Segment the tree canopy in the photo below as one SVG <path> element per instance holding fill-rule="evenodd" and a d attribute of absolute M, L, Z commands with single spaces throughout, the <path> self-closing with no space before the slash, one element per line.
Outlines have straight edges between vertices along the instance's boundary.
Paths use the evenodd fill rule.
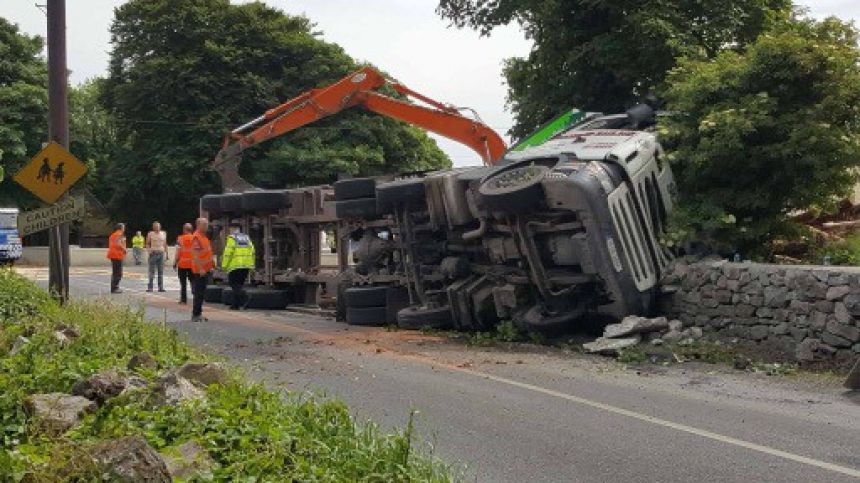
<path fill-rule="evenodd" d="M 109 75 L 101 89 L 101 100 L 114 118 L 121 150 L 105 170 L 113 188 L 110 205 L 117 214 L 128 220 L 162 220 L 173 226 L 194 216 L 198 196 L 221 189 L 214 174 L 207 170 L 226 130 L 244 123 L 272 107 L 304 91 L 339 79 L 359 67 L 339 46 L 319 39 L 309 18 L 288 15 L 259 3 L 232 5 L 226 0 L 133 0 L 117 8 L 111 31 L 112 46 Z M 242 173 L 252 182 L 267 188 L 333 181 L 338 173 L 358 175 L 417 168 L 433 168 L 451 165 L 448 159 L 425 133 L 395 121 L 357 110 L 311 125 L 246 153 Z"/>
<path fill-rule="evenodd" d="M 860 161 L 860 53 L 857 29 L 832 17 L 821 22 L 797 17 L 774 28 L 743 51 L 724 50 L 711 61 L 685 59 L 669 73 L 665 96 L 674 115 L 667 118 L 659 130 L 663 141 L 672 151 L 670 157 L 680 190 L 677 233 L 679 239 L 703 235 L 720 250 L 761 250 L 763 242 L 785 233 L 787 215 L 793 211 L 832 203 L 852 188 Z"/>
<path fill-rule="evenodd" d="M 740 49 L 751 42 L 776 19 L 787 14 L 791 0 L 621 0 L 615 1 L 571 0 L 440 0 L 438 12 L 458 27 L 471 27 L 488 36 L 496 26 L 517 22 L 534 45 L 527 58 L 514 57 L 506 61 L 504 72 L 509 88 L 507 102 L 516 119 L 511 132 L 515 137 L 523 137 L 553 117 L 572 107 L 594 111 L 619 112 L 645 97 L 661 85 L 678 57 L 708 58 L 727 48 Z"/>
<path fill-rule="evenodd" d="M 22 34 L 16 25 L 0 17 L 0 161 L 9 175 L 13 174 L 41 147 L 41 143 L 47 139 L 47 72 L 45 63 L 41 56 L 44 41 L 39 37 Z M 8 181 L 0 184 L 0 204 L 30 204 L 35 203 L 14 183 Z"/>

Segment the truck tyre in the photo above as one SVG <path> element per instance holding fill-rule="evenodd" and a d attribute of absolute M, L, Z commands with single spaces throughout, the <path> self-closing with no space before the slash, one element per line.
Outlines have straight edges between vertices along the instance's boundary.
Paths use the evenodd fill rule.
<path fill-rule="evenodd" d="M 379 185 L 376 189 L 377 207 L 378 213 L 383 214 L 393 213 L 396 206 L 402 205 L 412 209 L 423 207 L 426 203 L 426 192 L 423 178 L 407 178 L 393 181 Z"/>
<path fill-rule="evenodd" d="M 210 217 L 215 217 L 219 215 L 221 210 L 221 195 L 213 194 L 208 194 L 201 197 L 200 202 L 200 209 L 207 212 Z"/>
<path fill-rule="evenodd" d="M 206 290 L 204 294 L 204 301 L 208 303 L 219 303 L 221 302 L 223 287 L 221 286 L 214 285 L 212 286 L 207 286 Z"/>
<path fill-rule="evenodd" d="M 241 213 L 242 211 L 242 193 L 226 193 L 220 196 L 220 207 L 222 212 L 234 214 Z"/>
<path fill-rule="evenodd" d="M 290 302 L 290 292 L 286 290 L 273 289 L 267 288 L 249 288 L 245 290 L 247 296 L 246 303 L 247 308 L 270 310 L 280 310 L 285 309 Z"/>
<path fill-rule="evenodd" d="M 225 305 L 230 305 L 233 303 L 234 293 L 231 287 L 224 287 L 221 293 L 221 297 L 220 302 Z"/>
<path fill-rule="evenodd" d="M 423 328 L 438 329 L 446 329 L 453 326 L 453 318 L 450 306 L 445 306 L 437 308 L 412 307 L 405 308 L 397 313 L 397 325 L 401 328 L 405 329 L 418 330 Z"/>
<path fill-rule="evenodd" d="M 346 312 L 346 321 L 348 325 L 365 326 L 381 326 L 386 324 L 386 307 L 347 307 Z"/>
<path fill-rule="evenodd" d="M 335 200 L 338 201 L 351 200 L 365 198 L 370 198 L 375 196 L 375 180 L 371 178 L 355 178 L 353 179 L 348 179 L 335 182 L 333 186 L 334 190 Z"/>
<path fill-rule="evenodd" d="M 285 190 L 262 190 L 260 191 L 249 191 L 242 194 L 241 201 L 241 207 L 246 212 L 274 212 L 290 207 L 290 200 Z"/>
<path fill-rule="evenodd" d="M 358 199 L 354 199 L 341 201 L 337 201 L 335 205 L 336 214 L 338 218 L 374 218 L 377 216 L 376 207 L 376 198 L 360 198 Z"/>
<path fill-rule="evenodd" d="M 520 213 L 532 211 L 540 205 L 544 195 L 542 181 L 550 170 L 546 166 L 534 165 L 529 161 L 524 161 L 502 167 L 487 176 L 482 180 L 478 190 L 487 208 L 491 211 L 504 211 L 516 213 Z"/>
<path fill-rule="evenodd" d="M 351 287 L 346 289 L 344 294 L 347 307 L 379 307 L 387 305 L 387 294 L 390 288 L 386 286 L 362 286 L 358 287 Z"/>
<path fill-rule="evenodd" d="M 514 324 L 525 331 L 552 334 L 568 331 L 576 321 L 583 315 L 584 311 L 580 309 L 575 309 L 557 314 L 553 314 L 545 313 L 542 306 L 539 303 L 526 310 L 515 313 L 512 318 Z"/>

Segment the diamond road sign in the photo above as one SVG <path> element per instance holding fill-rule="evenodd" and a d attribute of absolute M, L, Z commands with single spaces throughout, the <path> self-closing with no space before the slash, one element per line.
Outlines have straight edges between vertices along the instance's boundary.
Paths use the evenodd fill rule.
<path fill-rule="evenodd" d="M 51 142 L 45 147 L 26 165 L 13 177 L 15 181 L 45 202 L 50 204 L 54 203 L 87 172 L 87 167 L 64 148 L 56 142 Z"/>

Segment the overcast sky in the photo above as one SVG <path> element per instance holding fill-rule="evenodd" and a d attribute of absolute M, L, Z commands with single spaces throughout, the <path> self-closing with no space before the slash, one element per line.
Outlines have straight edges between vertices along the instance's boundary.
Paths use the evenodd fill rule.
<path fill-rule="evenodd" d="M 501 74 L 502 59 L 528 54 L 530 45 L 515 26 L 496 29 L 490 38 L 481 38 L 474 31 L 453 29 L 435 14 L 436 0 L 266 0 L 270 4 L 292 14 L 304 14 L 314 21 L 326 40 L 340 44 L 352 57 L 370 62 L 386 71 L 411 88 L 443 102 L 474 108 L 486 123 L 503 135 L 512 124 L 510 113 L 505 111 L 505 88 Z M 68 60 L 72 83 L 77 84 L 89 78 L 106 74 L 109 46 L 108 28 L 113 16 L 113 7 L 122 4 L 123 0 L 67 0 Z M 18 24 L 23 32 L 45 36 L 45 16 L 34 4 L 34 0 L 0 0 L 0 15 Z M 860 20 L 860 0 L 805 0 L 798 3 L 807 5 L 816 17 L 835 15 L 843 19 Z M 441 147 L 449 154 L 455 165 L 480 164 L 480 159 L 472 151 L 456 143 L 438 138 Z"/>

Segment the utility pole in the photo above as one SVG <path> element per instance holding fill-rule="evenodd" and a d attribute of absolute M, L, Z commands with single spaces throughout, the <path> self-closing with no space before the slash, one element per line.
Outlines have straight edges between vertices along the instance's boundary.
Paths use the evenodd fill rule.
<path fill-rule="evenodd" d="M 48 137 L 68 150 L 69 144 L 68 109 L 68 78 L 66 48 L 66 15 L 65 0 L 47 0 L 48 95 L 49 99 L 49 124 Z M 63 303 L 68 299 L 69 279 L 69 227 L 67 223 L 49 229 L 49 288 Z"/>

